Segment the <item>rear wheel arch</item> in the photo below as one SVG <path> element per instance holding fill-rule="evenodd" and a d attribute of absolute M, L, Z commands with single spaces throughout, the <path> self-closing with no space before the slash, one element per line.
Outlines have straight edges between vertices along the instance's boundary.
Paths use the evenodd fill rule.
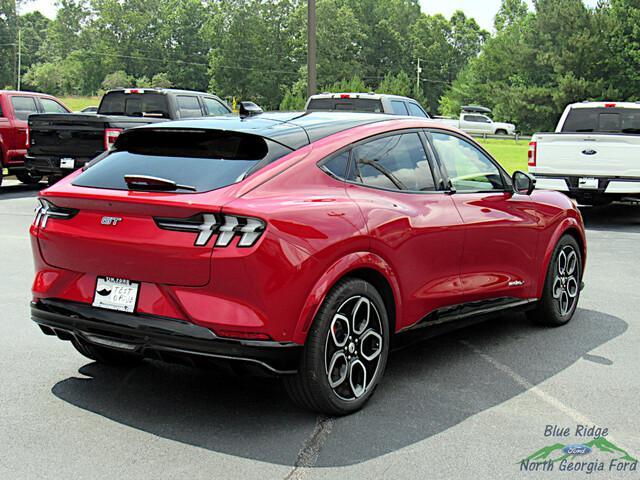
<path fill-rule="evenodd" d="M 302 309 L 296 325 L 293 341 L 300 344 L 305 344 L 307 334 L 323 302 L 332 289 L 337 283 L 346 278 L 357 278 L 367 281 L 377 289 L 384 301 L 390 323 L 390 334 L 395 333 L 396 318 L 401 315 L 402 303 L 400 299 L 400 287 L 390 266 L 380 257 L 369 252 L 357 252 L 343 257 L 326 270 L 313 287 Z"/>

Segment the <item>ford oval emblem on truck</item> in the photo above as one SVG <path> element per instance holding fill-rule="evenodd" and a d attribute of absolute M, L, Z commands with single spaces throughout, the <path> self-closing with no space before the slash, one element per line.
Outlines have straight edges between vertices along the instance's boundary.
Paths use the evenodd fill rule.
<path fill-rule="evenodd" d="M 586 149 L 582 151 L 582 154 L 587 155 L 594 155 L 598 152 L 592 149 Z"/>

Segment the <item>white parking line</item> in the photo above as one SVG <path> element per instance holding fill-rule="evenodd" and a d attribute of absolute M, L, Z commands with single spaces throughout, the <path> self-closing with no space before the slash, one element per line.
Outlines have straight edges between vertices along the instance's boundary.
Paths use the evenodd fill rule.
<path fill-rule="evenodd" d="M 583 414 L 561 402 L 561 401 L 530 382 L 506 365 L 484 352 L 468 341 L 460 340 L 461 343 L 494 367 L 508 376 L 516 383 L 525 388 L 526 392 L 533 394 L 549 405 L 570 417 L 578 424 L 591 425 L 599 425 Z M 620 443 L 616 439 L 616 443 L 622 448 L 626 448 Z M 608 438 L 613 441 L 613 436 L 609 435 Z"/>

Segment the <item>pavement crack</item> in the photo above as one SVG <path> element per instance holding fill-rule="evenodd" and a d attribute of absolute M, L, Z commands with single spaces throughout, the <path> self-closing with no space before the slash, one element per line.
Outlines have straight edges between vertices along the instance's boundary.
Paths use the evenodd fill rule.
<path fill-rule="evenodd" d="M 285 478 L 285 480 L 300 480 L 304 479 L 309 471 L 316 463 L 320 452 L 333 428 L 334 419 L 326 416 L 319 415 L 316 419 L 314 430 L 304 443 L 298 454 L 294 467 Z"/>

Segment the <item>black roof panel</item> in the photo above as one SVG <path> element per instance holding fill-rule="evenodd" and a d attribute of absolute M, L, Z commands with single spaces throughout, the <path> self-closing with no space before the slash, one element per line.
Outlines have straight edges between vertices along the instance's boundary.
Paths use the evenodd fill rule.
<path fill-rule="evenodd" d="M 388 120 L 393 120 L 398 118 L 391 115 L 342 112 L 271 112 L 244 118 L 232 114 L 224 116 L 212 117 L 157 123 L 139 128 L 166 129 L 209 129 L 235 131 L 262 136 L 293 149 L 297 149 L 333 134 L 362 125 Z"/>

